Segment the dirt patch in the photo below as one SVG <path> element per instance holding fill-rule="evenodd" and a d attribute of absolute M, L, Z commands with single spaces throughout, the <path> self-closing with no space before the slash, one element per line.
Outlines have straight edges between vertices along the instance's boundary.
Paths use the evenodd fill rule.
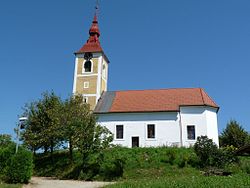
<path fill-rule="evenodd" d="M 28 185 L 24 185 L 23 188 L 82 188 L 80 187 L 89 188 L 97 188 L 102 187 L 109 184 L 111 184 L 114 182 L 86 182 L 82 181 L 66 180 L 57 180 L 52 178 L 42 177 L 32 177 L 29 184 Z"/>

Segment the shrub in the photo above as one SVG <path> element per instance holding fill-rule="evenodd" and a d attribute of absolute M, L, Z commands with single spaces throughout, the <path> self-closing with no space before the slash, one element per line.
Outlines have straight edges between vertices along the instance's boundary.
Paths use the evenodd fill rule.
<path fill-rule="evenodd" d="M 241 170 L 246 173 L 249 174 L 250 174 L 250 160 L 241 160 L 240 165 Z"/>
<path fill-rule="evenodd" d="M 200 165 L 201 167 L 210 166 L 213 161 L 212 161 L 214 156 L 217 154 L 218 150 L 217 144 L 213 143 L 212 139 L 210 139 L 206 136 L 201 136 L 197 138 L 197 141 L 194 146 L 194 150 L 200 161 Z"/>
<path fill-rule="evenodd" d="M 0 148 L 0 175 L 3 176 L 4 176 L 4 171 L 8 163 L 8 162 L 10 159 L 15 153 L 15 146 L 14 144 L 10 144 L 10 145 L 3 147 Z"/>
<path fill-rule="evenodd" d="M 166 155 L 167 153 L 166 159 L 162 159 L 161 161 L 166 163 L 170 163 L 168 164 L 173 165 L 176 158 L 176 153 L 172 148 L 171 150 L 167 150 Z"/>
<path fill-rule="evenodd" d="M 198 167 L 200 163 L 200 159 L 198 157 L 195 153 L 192 153 L 188 156 L 187 163 L 188 164 L 193 167 Z"/>
<path fill-rule="evenodd" d="M 8 161 L 6 167 L 4 171 L 4 178 L 6 182 L 11 183 L 28 183 L 29 179 L 31 178 L 33 165 L 32 153 L 22 148 L 20 148 L 17 154 L 12 155 Z"/>
<path fill-rule="evenodd" d="M 105 165 L 103 171 L 104 176 L 105 180 L 111 180 L 116 178 L 124 176 L 123 175 L 125 163 L 125 160 L 120 158 L 117 158 L 115 159 L 110 163 Z"/>
<path fill-rule="evenodd" d="M 187 160 L 187 159 L 182 156 L 183 157 L 180 157 L 177 161 L 177 166 L 180 168 L 184 168 L 186 164 Z"/>
<path fill-rule="evenodd" d="M 210 139 L 206 136 L 200 136 L 202 137 L 198 137 L 197 141 L 194 146 L 195 153 L 196 153 L 200 161 L 200 166 L 203 167 L 211 166 L 215 167 L 224 168 L 225 166 L 226 165 L 234 162 L 238 162 L 238 160 L 237 156 L 234 155 L 235 148 L 232 146 L 227 147 L 220 149 L 218 149 L 217 145 Z"/>

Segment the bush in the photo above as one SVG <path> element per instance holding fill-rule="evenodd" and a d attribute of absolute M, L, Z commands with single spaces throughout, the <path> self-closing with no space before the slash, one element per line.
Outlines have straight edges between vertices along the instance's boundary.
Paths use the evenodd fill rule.
<path fill-rule="evenodd" d="M 198 137 L 197 141 L 194 146 L 195 153 L 196 153 L 198 157 L 200 162 L 199 161 L 200 167 L 214 166 L 212 167 L 215 167 L 224 168 L 226 165 L 234 162 L 238 162 L 238 160 L 237 156 L 234 155 L 235 148 L 233 146 L 229 146 L 221 149 L 218 149 L 217 145 L 210 139 L 206 136 L 200 136 L 202 137 Z"/>
<path fill-rule="evenodd" d="M 5 179 L 6 182 L 11 183 L 28 183 L 28 182 L 32 175 L 33 161 L 32 157 L 32 153 L 22 148 L 20 148 L 17 154 L 12 155 L 12 157 L 8 160 L 7 165 L 4 171 Z"/>
<path fill-rule="evenodd" d="M 241 160 L 240 165 L 241 170 L 246 173 L 250 175 L 250 158 L 247 160 Z"/>
<path fill-rule="evenodd" d="M 118 158 L 114 159 L 111 163 L 105 165 L 103 171 L 103 173 L 105 180 L 112 180 L 116 178 L 122 177 L 123 175 L 125 163 L 125 160 L 120 158 Z"/>
<path fill-rule="evenodd" d="M 193 167 L 199 167 L 200 161 L 200 160 L 196 154 L 194 153 L 192 153 L 188 156 L 187 163 L 188 164 Z"/>
<path fill-rule="evenodd" d="M 218 149 L 217 145 L 214 143 L 213 143 L 212 139 L 210 139 L 206 136 L 201 136 L 197 138 L 197 141 L 194 146 L 194 150 L 200 161 L 200 165 L 201 167 L 210 166 L 213 161 L 212 161 L 214 156 L 217 155 Z"/>
<path fill-rule="evenodd" d="M 1 139 L 0 139 L 2 144 L 0 147 L 0 180 L 4 181 L 8 183 L 27 183 L 28 181 L 31 177 L 33 164 L 32 153 L 28 151 L 22 147 L 19 147 L 19 150 L 17 154 L 15 152 L 15 143 L 11 141 L 11 138 L 7 136 L 3 137 L 1 134 Z"/>
<path fill-rule="evenodd" d="M 4 172 L 6 167 L 8 164 L 9 159 L 15 154 L 15 146 L 14 144 L 10 144 L 10 145 L 2 147 L 1 145 L 0 152 L 0 175 L 3 176 L 4 176 Z"/>

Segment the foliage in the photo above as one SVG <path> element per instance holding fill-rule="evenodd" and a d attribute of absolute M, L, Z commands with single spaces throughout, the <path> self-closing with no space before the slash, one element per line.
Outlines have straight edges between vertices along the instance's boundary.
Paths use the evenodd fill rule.
<path fill-rule="evenodd" d="M 206 136 L 200 136 L 199 138 L 198 136 L 196 143 L 194 145 L 194 150 L 200 161 L 200 164 L 202 167 L 209 166 L 214 162 L 212 161 L 214 156 L 217 155 L 218 149 L 217 145 L 210 139 Z"/>
<path fill-rule="evenodd" d="M 53 155 L 53 151 L 63 143 L 69 143 L 70 158 L 72 161 L 73 155 L 73 149 L 77 148 L 81 155 L 81 168 L 84 172 L 86 170 L 90 154 L 100 151 L 108 147 L 113 139 L 112 133 L 106 128 L 96 124 L 96 118 L 90 109 L 88 104 L 84 103 L 83 96 L 81 95 L 75 95 L 63 101 L 53 93 L 44 93 L 41 99 L 26 106 L 25 111 L 23 115 L 28 117 L 27 125 L 22 135 L 25 144 L 35 152 L 38 149 L 44 149 L 45 154 L 49 147 L 51 154 L 52 163 L 54 163 Z"/>
<path fill-rule="evenodd" d="M 247 141 L 249 136 L 247 131 L 245 131 L 243 127 L 236 121 L 235 120 L 231 120 L 227 125 L 226 130 L 225 128 L 220 136 L 220 145 L 223 146 L 231 146 L 231 145 L 237 148 L 239 148 L 245 145 Z"/>
<path fill-rule="evenodd" d="M 61 125 L 63 126 L 63 132 L 65 141 L 69 143 L 70 158 L 72 159 L 73 151 L 73 149 L 77 147 L 76 144 L 79 139 L 77 131 L 77 128 L 80 127 L 83 122 L 87 124 L 88 124 L 89 119 L 91 116 L 89 112 L 90 112 L 89 105 L 83 102 L 84 101 L 82 95 L 74 95 L 76 96 L 71 96 L 70 98 L 65 100 L 62 105 L 63 105 L 60 118 Z"/>
<path fill-rule="evenodd" d="M 242 158 L 240 161 L 240 168 L 242 171 L 243 172 L 248 173 L 246 174 L 250 175 L 250 157 L 244 157 L 246 158 Z"/>
<path fill-rule="evenodd" d="M 212 139 L 210 139 L 206 136 L 202 136 L 197 138 L 197 141 L 194 146 L 194 150 L 199 159 L 199 166 L 202 167 L 206 167 L 211 166 L 220 168 L 224 168 L 227 165 L 231 163 L 238 162 L 238 158 L 236 157 L 234 153 L 236 149 L 232 146 L 224 147 L 226 148 L 219 149 L 215 143 L 213 143 Z"/>
<path fill-rule="evenodd" d="M 11 141 L 11 137 L 9 136 L 4 136 L 5 140 L 4 144 L 0 146 L 0 180 L 10 183 L 27 183 L 30 178 L 31 178 L 32 170 L 33 166 L 32 153 L 28 151 L 20 145 L 17 155 L 15 152 L 15 143 Z"/>
<path fill-rule="evenodd" d="M 46 92 L 42 95 L 42 99 L 39 100 L 30 104 L 26 105 L 24 114 L 23 115 L 28 117 L 27 125 L 23 134 L 22 135 L 24 142 L 31 150 L 35 151 L 42 148 L 47 151 L 49 147 L 52 154 L 54 149 L 61 144 L 63 138 L 61 129 L 60 122 L 61 103 L 61 99 L 53 93 Z"/>
<path fill-rule="evenodd" d="M 3 176 L 4 176 L 5 170 L 8 165 L 9 160 L 15 153 L 15 144 L 13 143 L 11 143 L 3 147 L 1 145 L 0 150 L 0 176 Z M 1 180 L 1 177 L 0 178 Z"/>
<path fill-rule="evenodd" d="M 194 150 L 199 159 L 200 163 L 199 164 L 200 167 L 206 167 L 211 166 L 220 168 L 224 168 L 227 165 L 231 163 L 238 162 L 238 160 L 237 156 L 234 155 L 234 151 L 237 149 L 232 146 L 227 147 L 220 149 L 219 149 L 215 143 L 213 143 L 212 139 L 210 139 L 206 136 L 202 136 L 197 138 L 197 141 L 194 146 Z"/>
<path fill-rule="evenodd" d="M 66 137 L 70 140 L 72 145 L 71 148 L 76 147 L 80 153 L 82 158 L 82 169 L 83 171 L 87 170 L 89 158 L 90 154 L 96 153 L 108 147 L 113 140 L 113 136 L 111 132 L 105 127 L 96 124 L 96 118 L 90 110 L 88 105 L 83 102 L 82 96 L 74 96 L 74 98 L 70 98 L 70 100 L 65 103 L 65 112 L 69 112 L 69 114 L 73 114 L 69 118 L 65 118 L 67 123 L 66 124 L 65 133 Z M 69 125 L 69 127 L 66 126 Z"/>
<path fill-rule="evenodd" d="M 166 147 L 156 148 L 125 148 L 115 146 L 117 147 L 103 149 L 98 152 L 94 152 L 89 155 L 87 163 L 85 165 L 85 171 L 82 170 L 82 155 L 78 150 L 74 150 L 73 155 L 73 161 L 67 158 L 67 151 L 56 152 L 54 155 L 54 162 L 52 166 L 49 160 L 49 156 L 45 154 L 40 154 L 35 157 L 35 170 L 34 174 L 37 176 L 55 176 L 59 178 L 67 179 L 102 180 L 109 180 L 116 179 L 120 177 L 134 176 L 139 177 L 140 172 L 135 174 L 133 171 L 136 169 L 148 169 L 165 167 L 171 169 L 169 165 L 174 168 L 178 168 L 179 161 L 185 160 L 185 167 L 189 166 L 188 161 L 195 155 L 192 149 L 184 148 L 170 148 Z M 168 163 L 170 153 L 174 153 L 174 158 L 172 161 L 172 165 Z"/>
<path fill-rule="evenodd" d="M 6 134 L 0 134 L 0 146 L 1 148 L 6 147 L 12 143 L 11 138 L 11 136 Z"/>
<path fill-rule="evenodd" d="M 33 164 L 32 153 L 22 148 L 21 147 L 16 155 L 11 156 L 8 162 L 8 164 L 5 170 L 5 181 L 9 183 L 28 183 L 28 182 L 32 175 Z"/>
<path fill-rule="evenodd" d="M 124 170 L 125 162 L 124 158 L 117 158 L 113 159 L 114 160 L 107 162 L 109 163 L 105 163 L 101 173 L 103 174 L 104 178 L 104 180 L 112 180 L 123 176 Z"/>

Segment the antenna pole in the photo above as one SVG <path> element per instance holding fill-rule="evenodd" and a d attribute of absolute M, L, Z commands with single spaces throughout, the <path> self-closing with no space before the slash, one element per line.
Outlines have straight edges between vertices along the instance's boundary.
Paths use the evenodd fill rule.
<path fill-rule="evenodd" d="M 95 11 L 96 16 L 98 16 L 99 10 L 99 0 L 96 0 Z"/>

